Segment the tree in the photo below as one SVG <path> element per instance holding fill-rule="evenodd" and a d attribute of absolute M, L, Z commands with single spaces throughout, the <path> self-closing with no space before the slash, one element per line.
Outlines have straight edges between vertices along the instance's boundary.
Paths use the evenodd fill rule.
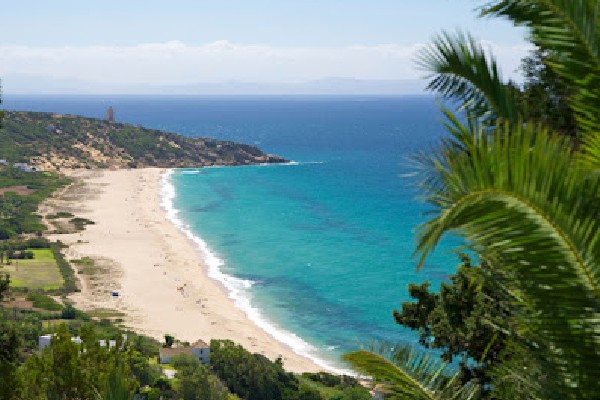
<path fill-rule="evenodd" d="M 16 398 L 20 386 L 17 372 L 22 344 L 22 341 L 19 329 L 15 322 L 8 317 L 7 312 L 0 305 L 0 375 L 3 379 L 0 379 L 0 400 L 6 400 Z M 8 274 L 0 273 L 0 303 L 9 289 L 10 283 L 10 278 Z"/>
<path fill-rule="evenodd" d="M 420 336 L 419 343 L 427 348 L 442 349 L 442 359 L 450 364 L 455 357 L 471 359 L 470 363 L 463 359 L 460 363 L 460 379 L 464 383 L 474 380 L 482 386 L 490 384 L 488 370 L 503 360 L 501 354 L 505 346 L 506 334 L 495 327 L 505 324 L 511 317 L 509 309 L 506 304 L 507 299 L 493 286 L 489 266 L 485 263 L 479 266 L 472 264 L 470 258 L 462 254 L 462 263 L 455 274 L 451 276 L 450 282 L 441 284 L 439 293 L 429 292 L 429 283 L 409 285 L 409 294 L 417 302 L 406 302 L 402 304 L 401 311 L 394 311 L 394 317 L 397 323 L 418 331 Z"/>
<path fill-rule="evenodd" d="M 365 388 L 359 387 L 350 387 L 345 389 L 341 395 L 330 398 L 329 400 L 370 400 L 373 398 L 369 391 Z"/>
<path fill-rule="evenodd" d="M 0 303 L 3 299 L 6 292 L 7 294 L 10 284 L 10 275 L 6 273 L 0 272 Z"/>
<path fill-rule="evenodd" d="M 150 365 L 148 358 L 142 354 L 137 351 L 134 351 L 131 357 L 130 362 L 130 368 L 132 373 L 136 378 L 141 386 L 152 386 L 160 376 L 161 376 L 162 372 L 160 367 L 156 365 Z"/>
<path fill-rule="evenodd" d="M 117 339 L 117 345 L 111 349 L 101 347 L 95 333 L 93 326 L 89 325 L 82 327 L 81 334 L 82 344 L 73 343 L 65 325 L 62 325 L 48 347 L 44 348 L 41 355 L 31 355 L 20 368 L 22 382 L 26 383 L 22 388 L 21 398 L 34 399 L 56 398 L 66 400 L 92 399 L 101 398 L 117 400 L 132 398 L 137 386 L 137 382 L 131 373 L 129 366 L 131 354 L 126 344 L 121 339 Z"/>
<path fill-rule="evenodd" d="M 448 136 L 436 150 L 417 156 L 425 171 L 422 187 L 426 200 L 434 207 L 429 220 L 417 229 L 417 252 L 420 268 L 445 233 L 454 232 L 465 238 L 472 249 L 494 272 L 490 282 L 499 293 L 506 294 L 513 322 L 495 327 L 507 335 L 510 350 L 503 352 L 506 359 L 495 370 L 490 388 L 504 388 L 497 393 L 505 398 L 596 399 L 600 389 L 600 225 L 597 200 L 600 194 L 600 114 L 600 30 L 596 28 L 600 18 L 595 0 L 496 0 L 482 7 L 482 15 L 503 17 L 528 28 L 532 42 L 551 57 L 545 63 L 568 91 L 568 105 L 574 116 L 580 146 L 574 152 L 569 140 L 557 134 L 547 121 L 536 120 L 527 114 L 513 85 L 502 81 L 494 59 L 468 35 L 443 33 L 421 53 L 420 62 L 433 73 L 430 88 L 461 102 L 465 117 L 460 119 L 446 109 Z M 408 360 L 402 360 L 399 373 L 394 363 L 382 369 L 374 363 L 359 365 L 376 376 L 396 371 L 401 376 L 410 377 L 411 368 L 402 367 Z M 427 393 L 418 378 L 403 382 L 427 398 L 440 398 L 440 390 Z"/>
<path fill-rule="evenodd" d="M 127 371 L 124 365 L 120 364 L 113 367 L 108 374 L 103 393 L 100 398 L 104 400 L 133 400 L 133 394 L 131 388 L 131 384 L 128 380 L 127 375 Z"/>
<path fill-rule="evenodd" d="M 548 65 L 551 59 L 559 56 L 555 54 L 536 48 L 522 61 L 520 69 L 523 73 L 524 81 L 522 90 L 519 94 L 519 107 L 524 110 L 524 119 L 538 121 L 551 128 L 554 132 L 569 136 L 576 145 L 579 139 L 574 113 L 569 104 L 568 99 L 572 95 L 571 91 Z"/>
<path fill-rule="evenodd" d="M 280 358 L 274 362 L 259 354 L 252 354 L 241 346 L 235 344 L 229 340 L 212 340 L 210 345 L 211 353 L 211 368 L 214 373 L 228 388 L 234 394 L 244 399 L 251 400 L 269 399 L 274 400 L 296 400 L 301 394 L 306 397 L 315 396 L 314 392 L 307 389 L 300 390 L 300 384 L 298 378 L 292 374 L 285 371 Z"/>
<path fill-rule="evenodd" d="M 178 370 L 193 370 L 197 368 L 200 364 L 200 360 L 195 356 L 191 354 L 181 354 L 173 357 L 171 361 L 171 365 Z"/>
<path fill-rule="evenodd" d="M 128 337 L 132 348 L 146 357 L 154 357 L 158 356 L 159 343 L 153 339 L 146 336 L 136 334 L 132 332 L 128 332 Z"/>
<path fill-rule="evenodd" d="M 61 313 L 61 318 L 64 319 L 71 320 L 76 318 L 76 310 L 71 304 L 67 304 L 63 309 Z"/>
<path fill-rule="evenodd" d="M 20 385 L 18 374 L 19 359 L 21 351 L 22 342 L 18 327 L 15 322 L 10 320 L 3 309 L 0 309 L 0 396 L 0 400 L 16 399 Z"/>
<path fill-rule="evenodd" d="M 318 390 L 307 385 L 303 384 L 299 386 L 297 393 L 285 398 L 291 400 L 323 400 Z"/>
<path fill-rule="evenodd" d="M 179 388 L 176 392 L 181 396 L 182 400 L 228 400 L 230 393 L 226 386 L 205 367 L 201 365 L 197 365 L 192 368 L 185 368 L 178 374 L 179 384 Z"/>
<path fill-rule="evenodd" d="M 92 398 L 95 394 L 92 376 L 88 375 L 79 362 L 79 346 L 71 341 L 71 337 L 63 325 L 52 341 L 50 346 L 44 349 L 41 356 L 31 356 L 21 368 L 23 380 L 29 384 L 24 385 L 22 397 L 27 398 L 43 398 L 45 397 L 67 399 Z"/>

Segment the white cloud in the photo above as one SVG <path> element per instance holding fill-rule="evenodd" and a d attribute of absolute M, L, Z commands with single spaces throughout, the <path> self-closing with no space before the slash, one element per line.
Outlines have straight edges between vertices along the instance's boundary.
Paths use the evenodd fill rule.
<path fill-rule="evenodd" d="M 59 81 L 86 82 L 93 86 L 119 87 L 125 85 L 180 85 L 200 82 L 211 83 L 235 80 L 237 81 L 267 83 L 300 82 L 332 77 L 352 78 L 366 80 L 385 80 L 418 79 L 424 74 L 415 67 L 414 56 L 422 44 L 404 45 L 391 43 L 370 46 L 360 45 L 341 47 L 278 47 L 263 45 L 247 45 L 222 40 L 201 45 L 189 45 L 179 41 L 140 44 L 132 46 L 44 47 L 10 46 L 0 46 L 0 77 L 6 77 L 4 83 L 7 90 L 11 87 L 10 76 L 23 76 L 42 77 Z M 490 43 L 507 77 L 513 76 L 512 72 L 529 48 L 525 46 L 498 46 Z"/>

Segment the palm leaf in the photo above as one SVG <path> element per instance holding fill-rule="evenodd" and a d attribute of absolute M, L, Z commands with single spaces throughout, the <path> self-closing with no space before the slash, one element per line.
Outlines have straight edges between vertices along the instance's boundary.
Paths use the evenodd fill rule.
<path fill-rule="evenodd" d="M 433 218 L 420 226 L 417 232 L 419 263 L 420 267 L 446 231 L 455 231 L 467 239 L 479 255 L 500 271 L 503 286 L 520 300 L 517 306 L 522 318 L 522 332 L 548 352 L 548 364 L 562 379 L 555 390 L 565 390 L 565 396 L 597 390 L 600 379 L 600 310 L 600 225 L 597 197 L 600 193 L 600 179 L 581 170 L 565 149 L 569 147 L 564 139 L 551 136 L 545 130 L 529 124 L 500 124 L 493 134 L 475 124 L 465 127 L 454 118 L 450 125 L 455 134 L 437 151 L 420 156 L 427 174 L 423 187 L 426 199 L 434 206 Z"/>
<path fill-rule="evenodd" d="M 600 31 L 596 28 L 600 17 L 598 12 L 599 2 L 595 0 L 503 0 L 492 2 L 482 8 L 482 15 L 506 17 L 517 25 L 529 27 L 532 41 L 542 49 L 550 51 L 557 56 L 550 59 L 549 65 L 568 85 L 575 93 L 569 102 L 576 115 L 578 127 L 584 135 L 592 133 L 600 132 L 600 115 L 597 111 L 600 104 Z"/>
<path fill-rule="evenodd" d="M 591 173 L 596 174 L 600 174 L 600 131 L 588 133 L 583 139 L 582 142 L 583 150 L 579 157 L 580 166 Z"/>
<path fill-rule="evenodd" d="M 433 73 L 428 77 L 432 79 L 427 88 L 438 92 L 448 98 L 461 100 L 466 108 L 480 117 L 499 117 L 511 121 L 519 120 L 520 113 L 515 93 L 515 88 L 503 82 L 496 61 L 487 51 L 470 36 L 460 33 L 454 35 L 444 32 L 434 38 L 432 44 L 423 49 L 417 56 L 417 61 L 420 67 Z"/>
<path fill-rule="evenodd" d="M 386 395 L 386 399 L 393 400 L 408 400 L 475 399 L 479 393 L 479 388 L 475 385 L 466 385 L 461 387 L 456 384 L 456 375 L 447 376 L 447 365 L 432 357 L 423 353 L 415 351 L 411 346 L 397 346 L 391 349 L 384 345 L 372 350 L 376 352 L 362 350 L 344 354 L 343 359 L 348 362 L 358 371 L 372 377 Z"/>

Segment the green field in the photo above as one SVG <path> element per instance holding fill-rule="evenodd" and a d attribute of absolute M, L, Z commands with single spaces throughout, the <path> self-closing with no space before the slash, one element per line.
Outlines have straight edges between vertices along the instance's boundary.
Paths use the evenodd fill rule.
<path fill-rule="evenodd" d="M 0 266 L 0 270 L 10 273 L 11 282 L 11 286 L 17 288 L 39 289 L 48 290 L 58 289 L 62 287 L 64 282 L 53 254 L 50 249 L 26 249 L 34 253 L 34 259 L 28 260 L 11 260 L 11 265 L 5 265 Z"/>
<path fill-rule="evenodd" d="M 58 328 L 61 324 L 68 325 L 79 325 L 83 322 L 79 320 L 56 319 L 55 319 L 53 320 L 43 320 L 42 323 L 42 327 L 45 331 L 46 330 Z"/>

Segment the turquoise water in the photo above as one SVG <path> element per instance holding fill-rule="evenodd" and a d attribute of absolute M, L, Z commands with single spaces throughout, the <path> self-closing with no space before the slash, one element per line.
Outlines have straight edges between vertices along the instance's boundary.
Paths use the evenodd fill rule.
<path fill-rule="evenodd" d="M 431 97 L 370 98 L 346 97 L 227 97 L 207 98 L 187 97 L 157 98 L 135 97 L 36 98 L 6 96 L 5 107 L 11 109 L 47 110 L 101 117 L 108 103 L 112 105 L 119 120 L 196 136 L 208 136 L 256 144 L 266 151 L 278 154 L 295 161 L 289 165 L 214 168 L 175 171 L 168 179 L 174 190 L 173 206 L 181 223 L 197 236 L 213 266 L 213 277 L 223 280 L 238 304 L 271 333 L 297 350 L 330 365 L 339 366 L 339 355 L 374 340 L 416 343 L 416 335 L 394 323 L 392 311 L 408 300 L 407 283 L 430 280 L 436 287 L 454 268 L 458 260 L 442 246 L 419 274 L 411 256 L 414 251 L 413 229 L 422 221 L 426 205 L 416 200 L 415 171 L 409 157 L 434 143 L 443 133 L 438 109 Z"/>

